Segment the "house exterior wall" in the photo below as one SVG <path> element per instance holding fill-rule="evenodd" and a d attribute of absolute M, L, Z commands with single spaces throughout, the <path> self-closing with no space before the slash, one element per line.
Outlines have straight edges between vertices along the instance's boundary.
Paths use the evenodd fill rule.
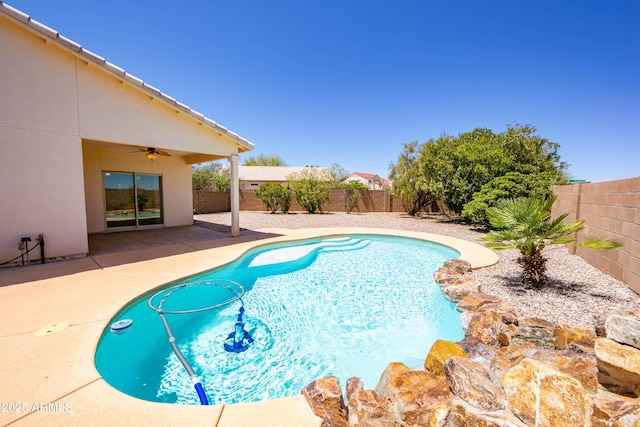
<path fill-rule="evenodd" d="M 640 293 L 640 178 L 629 179 L 598 183 L 583 183 L 565 186 L 553 186 L 552 191 L 558 197 L 552 209 L 552 217 L 556 218 L 563 213 L 569 213 L 567 220 L 581 219 L 586 221 L 584 230 L 578 234 L 578 242 L 582 241 L 584 234 L 598 235 L 623 242 L 623 247 L 609 250 L 596 250 L 578 246 L 570 249 L 595 267 L 624 282 L 635 291 Z"/>
<path fill-rule="evenodd" d="M 223 159 L 238 152 L 237 147 L 212 129 L 200 124 L 192 118 L 145 94 L 109 75 L 92 65 L 77 58 L 78 112 L 78 130 L 83 139 L 130 145 L 213 154 Z"/>
<path fill-rule="evenodd" d="M 75 76 L 75 61 L 71 55 L 63 55 L 61 50 L 17 26 L 5 18 L 0 17 L 0 90 L 2 97 L 0 109 L 0 263 L 20 255 L 18 244 L 23 236 L 33 240 L 40 234 L 44 234 L 46 257 L 59 257 L 87 253 L 88 249 L 84 199 L 81 139 L 78 130 Z M 39 250 L 30 254 L 31 259 L 39 258 Z"/>
<path fill-rule="evenodd" d="M 20 255 L 18 247 L 21 237 L 29 236 L 34 240 L 41 232 L 45 236 L 46 258 L 58 258 L 88 254 L 88 232 L 106 232 L 104 213 L 105 204 L 102 175 L 104 170 L 162 175 L 164 226 L 192 225 L 191 163 L 215 159 L 224 159 L 236 154 L 240 149 L 233 136 L 203 122 L 142 89 L 82 57 L 42 35 L 34 33 L 0 14 L 0 186 L 0 263 Z M 153 147 L 171 152 L 171 157 L 159 156 L 152 162 L 139 152 L 130 153 L 137 147 Z M 39 259 L 39 253 L 33 252 L 30 259 Z"/>

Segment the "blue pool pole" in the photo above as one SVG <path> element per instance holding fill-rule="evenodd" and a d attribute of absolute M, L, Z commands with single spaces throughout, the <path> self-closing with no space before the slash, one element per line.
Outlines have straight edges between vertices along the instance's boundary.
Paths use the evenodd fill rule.
<path fill-rule="evenodd" d="M 162 321 L 168 336 L 170 344 L 174 352 L 191 378 L 199 398 L 201 405 L 209 405 L 208 399 L 199 378 L 195 373 L 182 353 L 179 349 L 175 342 L 175 338 L 172 333 L 165 316 L 163 312 L 159 312 L 159 315 Z"/>
<path fill-rule="evenodd" d="M 202 405 L 207 405 L 209 404 L 208 399 L 205 392 L 203 387 L 198 378 L 197 381 L 198 382 L 194 382 L 194 386 L 198 395 L 200 401 Z"/>

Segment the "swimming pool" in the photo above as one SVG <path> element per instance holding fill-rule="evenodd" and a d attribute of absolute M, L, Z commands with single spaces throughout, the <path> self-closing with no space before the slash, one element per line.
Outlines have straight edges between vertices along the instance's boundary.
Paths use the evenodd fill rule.
<path fill-rule="evenodd" d="M 178 346 L 200 377 L 211 404 L 221 404 L 259 401 L 299 394 L 302 387 L 317 378 L 335 374 L 343 385 L 350 376 L 362 377 L 367 388 L 374 388 L 388 362 L 397 361 L 419 369 L 432 343 L 438 338 L 456 341 L 464 336 L 455 306 L 444 298 L 431 275 L 447 258 L 457 258 L 460 253 L 448 247 L 423 240 L 385 236 L 359 235 L 336 238 L 317 239 L 257 248 L 227 266 L 190 278 L 184 284 L 225 278 L 239 283 L 247 290 L 242 299 L 247 327 L 252 333 L 254 341 L 245 353 L 229 353 L 224 350 L 224 341 L 233 329 L 240 305 L 239 301 L 217 309 L 185 315 L 166 315 Z M 146 400 L 174 403 L 198 404 L 198 397 L 190 379 L 169 345 L 161 320 L 147 304 L 150 295 L 145 295 L 123 309 L 113 320 L 132 319 L 134 325 L 124 334 L 104 331 L 95 356 L 96 367 L 106 381 L 121 391 Z M 211 288 L 194 286 L 169 302 L 167 309 L 186 309 L 214 304 L 230 297 L 224 291 L 211 292 Z"/>

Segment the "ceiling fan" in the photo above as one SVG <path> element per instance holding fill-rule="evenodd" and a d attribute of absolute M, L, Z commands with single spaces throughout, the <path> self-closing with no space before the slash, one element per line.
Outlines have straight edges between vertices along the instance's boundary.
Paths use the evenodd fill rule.
<path fill-rule="evenodd" d="M 170 156 L 172 155 L 164 151 L 158 150 L 152 147 L 149 147 L 145 148 L 140 148 L 136 150 L 145 153 L 147 158 L 151 160 L 153 160 L 158 156 L 156 155 L 165 156 Z"/>

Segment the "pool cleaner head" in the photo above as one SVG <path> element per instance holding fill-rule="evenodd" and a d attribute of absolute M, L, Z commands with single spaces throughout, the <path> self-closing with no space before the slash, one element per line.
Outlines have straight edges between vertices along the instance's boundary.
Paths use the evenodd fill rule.
<path fill-rule="evenodd" d="M 249 332 L 244 329 L 244 320 L 243 322 L 244 307 L 241 305 L 235 325 L 235 330 L 228 335 L 224 343 L 224 347 L 227 352 L 239 353 L 247 350 L 254 340 L 253 339 Z"/>

